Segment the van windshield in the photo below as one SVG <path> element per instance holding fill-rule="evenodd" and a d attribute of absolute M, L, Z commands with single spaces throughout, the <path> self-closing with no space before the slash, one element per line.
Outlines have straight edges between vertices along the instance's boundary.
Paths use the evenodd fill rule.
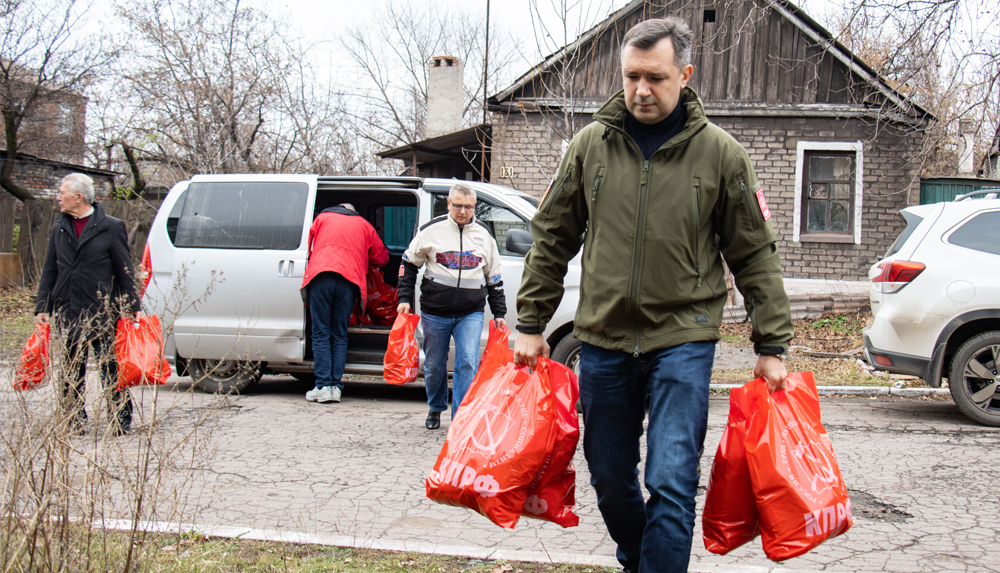
<path fill-rule="evenodd" d="M 301 182 L 194 182 L 189 185 L 177 226 L 175 242 L 176 247 L 247 249 L 294 250 L 300 246 L 308 196 L 308 184 Z"/>

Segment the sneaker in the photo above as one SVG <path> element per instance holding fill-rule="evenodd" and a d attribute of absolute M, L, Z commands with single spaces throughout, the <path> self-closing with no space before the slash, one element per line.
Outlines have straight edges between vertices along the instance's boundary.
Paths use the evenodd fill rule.
<path fill-rule="evenodd" d="M 306 400 L 312 402 L 324 403 L 339 402 L 341 401 L 342 392 L 340 388 L 335 386 L 326 386 L 321 388 L 315 388 L 306 393 Z"/>
<path fill-rule="evenodd" d="M 429 430 L 434 430 L 440 428 L 440 412 L 430 411 L 425 421 L 425 427 Z"/>
<path fill-rule="evenodd" d="M 307 402 L 316 402 L 318 395 L 322 390 L 319 388 L 315 388 L 310 390 L 305 394 L 305 398 Z"/>

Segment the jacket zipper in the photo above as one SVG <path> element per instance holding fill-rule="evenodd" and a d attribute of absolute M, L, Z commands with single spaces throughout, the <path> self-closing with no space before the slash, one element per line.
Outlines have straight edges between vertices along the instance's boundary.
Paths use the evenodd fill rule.
<path fill-rule="evenodd" d="M 599 188 L 604 176 L 604 168 L 602 167 L 599 172 L 592 190 L 591 211 L 590 219 L 593 220 L 596 215 L 596 200 L 597 202 Z M 586 255 L 587 260 L 592 260 L 593 248 L 587 248 Z M 588 232 L 592 233 L 594 227 L 591 223 L 589 226 Z M 591 236 L 588 241 L 592 246 L 593 239 Z"/>
<path fill-rule="evenodd" d="M 696 204 L 695 237 L 695 250 L 697 275 L 698 279 L 696 288 L 701 288 L 703 276 L 700 261 L 700 240 L 699 236 L 700 224 L 701 202 L 700 189 L 700 183 L 695 185 Z"/>
<path fill-rule="evenodd" d="M 595 181 L 592 192 L 592 206 L 596 206 L 597 197 L 599 188 L 603 178 L 603 168 L 602 173 L 598 175 Z"/>
<path fill-rule="evenodd" d="M 464 230 L 464 226 L 458 225 L 460 239 L 459 244 L 458 277 L 456 287 L 456 291 L 452 306 L 453 314 L 455 309 L 455 304 L 459 298 L 459 294 L 461 291 L 461 284 L 462 270 L 464 266 L 464 253 L 463 248 Z"/>
<path fill-rule="evenodd" d="M 642 252 L 642 246 L 644 230 L 644 218 L 647 195 L 647 184 L 649 165 L 649 161 L 644 159 L 643 170 L 640 185 L 640 199 L 638 215 L 639 219 L 637 227 L 633 266 L 633 275 L 632 288 L 630 296 L 633 313 L 633 322 L 635 337 L 635 345 L 633 356 L 637 358 L 641 352 L 640 339 L 641 334 L 638 323 L 638 314 L 637 292 L 641 270 L 640 263 Z"/>

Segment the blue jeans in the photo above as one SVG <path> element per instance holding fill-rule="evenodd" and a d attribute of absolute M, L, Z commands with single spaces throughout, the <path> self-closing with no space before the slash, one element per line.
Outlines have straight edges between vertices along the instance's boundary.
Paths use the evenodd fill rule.
<path fill-rule="evenodd" d="M 618 545 L 617 558 L 627 570 L 644 573 L 687 571 L 692 543 L 698 476 L 697 469 L 707 427 L 709 386 L 715 351 L 715 342 L 695 342 L 642 354 L 637 357 L 625 352 L 609 350 L 584 343 L 581 348 L 579 381 L 584 420 L 584 450 L 601 512 L 611 537 Z M 645 482 L 650 498 L 645 502 L 638 481 L 638 466 L 647 392 L 650 396 Z"/>
<path fill-rule="evenodd" d="M 314 363 L 315 384 L 317 388 L 333 386 L 343 389 L 342 377 L 345 369 L 348 341 L 347 330 L 355 299 L 358 295 L 358 287 L 337 273 L 331 272 L 322 272 L 311 280 L 307 286 L 308 297 L 312 324 L 312 344 Z"/>
<path fill-rule="evenodd" d="M 424 372 L 425 387 L 430 411 L 442 412 L 448 409 L 448 373 L 447 366 L 450 338 L 455 337 L 455 356 L 453 378 L 452 418 L 453 418 L 478 369 L 480 344 L 484 318 L 484 312 L 480 311 L 456 318 L 447 318 L 424 313 L 421 318 L 423 325 L 423 342 L 425 355 Z"/>

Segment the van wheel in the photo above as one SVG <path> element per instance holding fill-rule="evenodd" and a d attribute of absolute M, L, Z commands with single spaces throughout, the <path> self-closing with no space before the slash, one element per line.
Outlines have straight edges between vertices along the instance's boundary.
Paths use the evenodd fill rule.
<path fill-rule="evenodd" d="M 550 353 L 552 359 L 568 367 L 576 374 L 578 379 L 580 374 L 580 360 L 581 342 L 573 337 L 572 334 L 568 334 L 560 340 L 560 341 Z M 578 400 L 576 406 L 577 412 L 582 414 L 582 403 Z"/>
<path fill-rule="evenodd" d="M 241 393 L 256 384 L 261 379 L 260 364 L 253 362 L 232 360 L 190 359 L 188 363 L 188 367 L 195 385 L 200 390 L 207 393 L 220 393 L 224 394 Z"/>
<path fill-rule="evenodd" d="M 971 338 L 958 349 L 953 360 L 949 380 L 950 391 L 954 401 L 962 413 L 971 419 L 983 425 L 1000 426 L 1000 378 L 998 370 L 1000 366 L 1000 331 L 989 331 Z"/>

